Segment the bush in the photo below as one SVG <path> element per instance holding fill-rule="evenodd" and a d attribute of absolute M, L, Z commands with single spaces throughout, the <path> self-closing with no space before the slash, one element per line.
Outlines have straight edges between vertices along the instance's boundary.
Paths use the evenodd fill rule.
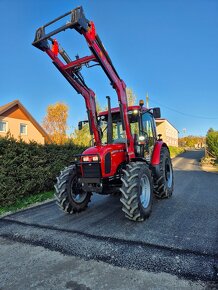
<path fill-rule="evenodd" d="M 72 160 L 72 155 L 81 153 L 84 149 L 83 147 L 79 147 L 71 143 L 64 145 L 56 145 L 52 144 L 46 145 L 40 145 L 34 142 L 29 144 L 16 140 L 11 137 L 1 138 L 0 136 L 0 204 L 1 206 L 13 204 L 18 198 L 35 194 L 45 191 L 52 190 L 56 177 L 61 169 L 70 164 Z"/>
<path fill-rule="evenodd" d="M 179 147 L 169 146 L 170 154 L 171 158 L 173 158 L 178 155 L 186 151 L 185 150 L 185 149 L 181 147 Z"/>
<path fill-rule="evenodd" d="M 180 138 L 179 137 L 179 142 L 178 142 L 180 147 L 198 148 L 201 148 L 205 143 L 205 137 L 197 136 L 188 136 Z"/>
<path fill-rule="evenodd" d="M 218 159 L 218 131 L 214 131 L 210 130 L 211 131 L 208 131 L 206 138 L 206 142 L 208 149 L 208 150 L 216 159 L 217 161 Z"/>

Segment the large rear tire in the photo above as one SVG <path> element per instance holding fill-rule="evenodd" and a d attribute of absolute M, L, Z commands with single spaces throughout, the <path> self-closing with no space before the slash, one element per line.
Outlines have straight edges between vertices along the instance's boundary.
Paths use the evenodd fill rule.
<path fill-rule="evenodd" d="M 56 196 L 58 206 L 67 213 L 72 214 L 86 209 L 91 197 L 92 193 L 83 191 L 83 190 L 80 185 L 77 181 L 77 177 L 75 165 L 71 165 L 63 170 L 60 175 L 61 176 L 57 177 L 57 182 L 55 186 L 56 193 L 55 194 L 55 198 Z"/>
<path fill-rule="evenodd" d="M 173 168 L 170 156 L 169 151 L 166 147 L 162 147 L 161 150 L 160 157 L 160 161 L 159 168 L 157 172 L 156 176 L 154 176 L 154 192 L 156 197 L 160 199 L 168 198 L 172 196 L 174 184 Z"/>
<path fill-rule="evenodd" d="M 145 163 L 141 162 L 130 162 L 123 171 L 123 176 L 121 179 L 123 183 L 120 189 L 122 196 L 120 200 L 123 206 L 122 209 L 128 219 L 135 221 L 142 221 L 150 215 L 152 210 L 153 192 L 152 179 L 150 171 L 148 167 Z"/>

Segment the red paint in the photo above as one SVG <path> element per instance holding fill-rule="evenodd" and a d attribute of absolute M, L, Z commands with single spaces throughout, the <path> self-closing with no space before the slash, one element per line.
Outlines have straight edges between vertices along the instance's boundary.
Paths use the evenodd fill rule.
<path fill-rule="evenodd" d="M 115 175 L 120 164 L 127 161 L 127 156 L 125 150 L 125 144 L 110 144 L 108 145 L 96 146 L 88 148 L 82 153 L 86 155 L 93 154 L 95 154 L 99 156 L 100 157 L 100 161 L 102 176 L 102 178 L 109 177 Z M 109 151 L 111 154 L 111 172 L 107 174 L 105 174 L 105 156 Z"/>
<path fill-rule="evenodd" d="M 54 39 L 52 43 L 52 49 L 51 49 L 54 55 L 57 56 L 59 52 L 59 45 L 56 39 Z"/>
<path fill-rule="evenodd" d="M 156 141 L 153 152 L 151 161 L 151 165 L 158 165 L 160 162 L 160 156 L 161 148 L 163 147 L 167 147 L 166 143 L 165 143 L 162 141 Z"/>
<path fill-rule="evenodd" d="M 88 34 L 90 39 L 93 40 L 94 40 L 96 36 L 96 32 L 94 22 L 92 21 L 89 22 L 90 28 L 88 30 L 87 34 Z"/>
<path fill-rule="evenodd" d="M 94 55 L 89 55 L 91 56 L 86 56 L 81 58 L 77 60 L 77 59 L 65 65 L 64 65 L 63 69 L 66 70 L 72 69 L 76 67 L 80 66 L 87 63 L 91 61 L 96 61 L 96 59 Z"/>

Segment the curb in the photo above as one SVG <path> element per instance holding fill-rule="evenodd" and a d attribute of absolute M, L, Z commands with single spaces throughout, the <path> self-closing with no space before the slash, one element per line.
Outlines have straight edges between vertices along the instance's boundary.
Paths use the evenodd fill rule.
<path fill-rule="evenodd" d="M 28 210 L 28 209 L 40 207 L 40 206 L 45 204 L 52 203 L 55 199 L 56 198 L 52 198 L 41 202 L 37 202 L 28 206 L 24 208 L 18 209 L 12 212 L 10 211 L 5 213 L 1 215 L 0 214 L 0 219 L 6 217 L 6 216 L 10 216 L 19 212 Z"/>

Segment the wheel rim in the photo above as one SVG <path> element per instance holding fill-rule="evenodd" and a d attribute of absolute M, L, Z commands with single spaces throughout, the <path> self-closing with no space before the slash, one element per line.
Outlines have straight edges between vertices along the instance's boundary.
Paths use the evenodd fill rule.
<path fill-rule="evenodd" d="M 75 177 L 72 181 L 71 186 L 70 194 L 73 201 L 79 204 L 80 203 L 82 203 L 85 199 L 87 195 L 87 192 L 83 191 L 81 187 L 77 182 L 77 180 Z"/>
<path fill-rule="evenodd" d="M 140 188 L 141 192 L 140 199 L 141 203 L 144 208 L 147 208 L 149 204 L 151 195 L 150 182 L 147 176 L 145 175 L 143 175 L 140 181 Z"/>
<path fill-rule="evenodd" d="M 165 163 L 165 177 L 167 184 L 167 185 L 169 189 L 172 185 L 172 178 L 173 180 L 172 172 L 172 167 L 170 162 L 168 158 Z"/>

